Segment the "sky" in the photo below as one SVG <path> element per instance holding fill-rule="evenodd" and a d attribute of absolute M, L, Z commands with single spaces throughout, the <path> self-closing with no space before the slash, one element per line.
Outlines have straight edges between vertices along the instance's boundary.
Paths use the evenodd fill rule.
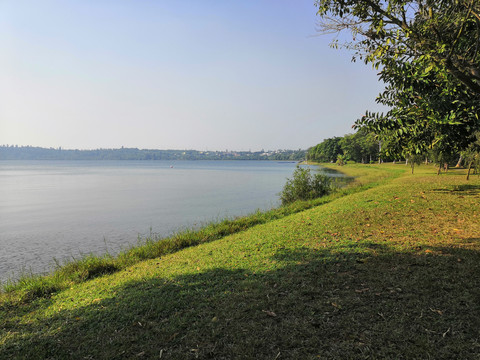
<path fill-rule="evenodd" d="M 319 34 L 314 0 L 84 0 L 1 0 L 0 6 L 0 145 L 38 146 L 71 149 L 84 149 L 134 147 L 144 149 L 245 150 L 307 149 L 327 138 L 353 132 L 352 124 L 367 111 L 383 110 L 374 100 L 383 87 L 375 70 L 361 62 L 351 63 L 352 53 L 328 47 L 333 37 Z"/>

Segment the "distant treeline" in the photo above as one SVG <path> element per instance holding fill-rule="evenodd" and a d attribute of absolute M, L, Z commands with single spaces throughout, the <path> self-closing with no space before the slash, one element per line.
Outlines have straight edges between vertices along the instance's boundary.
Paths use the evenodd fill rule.
<path fill-rule="evenodd" d="M 378 161 L 379 155 L 379 142 L 375 135 L 363 130 L 361 130 L 353 134 L 348 134 L 341 137 L 335 137 L 326 139 L 315 146 L 308 149 L 308 159 L 313 161 L 326 162 L 348 161 L 349 160 L 361 163 L 368 163 Z"/>
<path fill-rule="evenodd" d="M 0 160 L 266 160 L 297 161 L 304 160 L 306 155 L 306 150 L 292 150 L 260 151 L 256 152 L 244 151 L 208 151 L 186 150 L 155 150 L 132 148 L 108 149 L 86 150 L 66 150 L 59 148 L 46 148 L 26 146 L 11 146 L 5 145 L 0 147 Z"/>
<path fill-rule="evenodd" d="M 405 160 L 412 168 L 412 173 L 415 165 L 432 162 L 439 166 L 437 173 L 440 173 L 441 169 L 447 171 L 449 166 L 454 166 L 458 167 L 464 165 L 468 169 L 467 176 L 467 181 L 472 170 L 476 173 L 480 173 L 480 132 L 476 132 L 476 141 L 472 143 L 466 150 L 460 151 L 454 148 L 442 147 L 431 148 L 427 151 L 412 154 L 405 151 L 401 155 L 401 151 L 395 151 L 399 145 L 395 140 L 384 136 L 383 138 L 371 132 L 369 132 L 364 128 L 360 128 L 360 130 L 353 134 L 348 134 L 341 137 L 335 137 L 326 139 L 307 150 L 307 160 L 322 162 L 335 162 L 340 165 L 344 164 L 348 161 L 352 161 L 360 163 L 368 163 L 390 161 L 398 161 Z"/>

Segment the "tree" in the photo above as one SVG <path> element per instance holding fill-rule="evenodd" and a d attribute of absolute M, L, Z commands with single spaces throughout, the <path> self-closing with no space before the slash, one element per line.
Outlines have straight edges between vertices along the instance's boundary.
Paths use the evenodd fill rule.
<path fill-rule="evenodd" d="M 467 175 L 466 179 L 469 180 L 470 173 L 473 166 L 475 173 L 480 173 L 480 131 L 475 134 L 476 140 L 470 144 L 470 146 L 462 153 L 462 157 L 464 157 L 466 161 L 467 165 Z"/>
<path fill-rule="evenodd" d="M 340 147 L 344 155 L 346 160 L 352 160 L 356 162 L 362 162 L 360 163 L 370 162 L 374 159 L 378 158 L 379 153 L 378 148 L 379 148 L 378 143 L 379 141 L 375 135 L 371 132 L 369 132 L 364 129 L 360 129 L 360 130 L 353 134 L 348 134 L 342 137 L 339 142 Z"/>
<path fill-rule="evenodd" d="M 365 127 L 369 130 L 381 135 L 390 143 L 385 149 L 390 155 L 407 157 L 413 154 L 421 154 L 432 148 L 440 148 L 444 151 L 459 152 L 468 147 L 474 139 L 474 134 L 479 125 L 480 98 L 467 91 L 464 85 L 458 83 L 433 69 L 426 69 L 421 62 L 414 60 L 401 64 L 392 64 L 382 70 L 380 77 L 387 85 L 385 91 L 377 97 L 377 102 L 389 106 L 390 110 L 385 114 L 366 113 L 364 117 L 356 122 L 356 127 Z"/>
<path fill-rule="evenodd" d="M 420 165 L 423 159 L 422 155 L 418 154 L 411 154 L 406 158 L 411 168 L 411 174 L 414 174 L 414 169 L 415 165 Z"/>
<path fill-rule="evenodd" d="M 388 85 L 377 101 L 392 108 L 385 114 L 369 113 L 356 122 L 356 127 L 365 128 L 376 133 L 390 145 L 384 150 L 393 155 L 407 157 L 425 152 L 429 148 L 440 147 L 451 152 L 465 150 L 473 140 L 473 135 L 480 127 L 480 2 L 476 0 L 419 0 L 413 1 L 391 0 L 318 0 L 317 4 L 321 18 L 320 29 L 324 32 L 340 32 L 347 29 L 352 35 L 352 42 L 343 44 L 355 52 L 354 59 L 359 58 L 381 70 L 380 78 Z M 333 44 L 338 47 L 338 41 Z"/>
<path fill-rule="evenodd" d="M 480 36 L 480 2 L 475 0 L 337 0 L 317 0 L 318 14 L 321 18 L 319 29 L 325 33 L 349 30 L 353 36 L 353 42 L 345 45 L 353 49 L 359 57 L 377 66 L 412 58 L 421 59 L 427 66 L 440 68 L 453 76 L 475 94 L 480 95 L 480 53 L 478 49 L 478 40 Z"/>
<path fill-rule="evenodd" d="M 357 138 L 356 138 L 354 134 L 347 134 L 340 139 L 339 144 L 342 150 L 344 155 L 343 155 L 337 155 L 337 164 L 340 156 L 346 161 L 351 160 L 357 161 L 358 158 L 361 157 L 361 148 Z"/>
<path fill-rule="evenodd" d="M 324 140 L 320 143 L 308 150 L 308 159 L 321 162 L 332 162 L 337 161 L 340 155 L 344 161 L 351 160 L 363 163 L 368 162 L 378 158 L 379 153 L 378 148 L 378 139 L 375 134 L 364 129 L 361 129 L 353 134 L 348 134 L 341 137 L 336 137 Z"/>
<path fill-rule="evenodd" d="M 340 143 L 341 137 L 336 137 L 332 138 L 326 139 L 309 150 L 309 159 L 321 162 L 336 162 L 338 154 L 344 155 L 342 149 L 339 143 Z"/>

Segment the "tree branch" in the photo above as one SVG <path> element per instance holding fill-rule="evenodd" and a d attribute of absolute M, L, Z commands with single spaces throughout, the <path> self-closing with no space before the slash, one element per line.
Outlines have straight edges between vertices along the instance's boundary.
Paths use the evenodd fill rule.
<path fill-rule="evenodd" d="M 366 4 L 370 6 L 375 11 L 376 11 L 391 21 L 391 23 L 395 24 L 405 30 L 409 29 L 408 28 L 408 24 L 397 18 L 391 15 L 378 5 L 372 1 L 370 0 L 364 0 Z"/>
<path fill-rule="evenodd" d="M 449 61 L 461 37 L 466 25 L 466 23 L 471 12 L 472 11 L 473 3 L 474 0 L 472 0 L 467 10 L 467 13 L 458 32 L 454 42 L 451 47 L 451 48 L 447 57 L 447 61 Z"/>

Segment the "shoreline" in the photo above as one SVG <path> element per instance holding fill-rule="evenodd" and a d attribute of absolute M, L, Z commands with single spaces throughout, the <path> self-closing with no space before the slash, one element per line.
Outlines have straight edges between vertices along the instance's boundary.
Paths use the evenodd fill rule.
<path fill-rule="evenodd" d="M 186 229 L 168 237 L 159 237 L 154 234 L 141 239 L 142 245 L 134 245 L 113 256 L 107 253 L 102 255 L 87 255 L 77 260 L 59 264 L 52 272 L 42 274 L 20 273 L 16 278 L 5 281 L 0 285 L 5 293 L 18 292 L 24 292 L 23 299 L 33 299 L 60 291 L 67 287 L 72 283 L 80 283 L 102 275 L 114 273 L 141 261 L 160 257 L 166 254 L 203 243 L 217 240 L 225 236 L 240 232 L 257 225 L 280 219 L 286 216 L 300 212 L 329 202 L 340 197 L 362 190 L 366 186 L 373 185 L 372 181 L 368 180 L 366 184 L 361 182 L 356 185 L 350 185 L 345 188 L 324 197 L 308 201 L 299 201 L 287 206 L 275 208 L 267 211 L 258 211 L 248 215 L 230 219 L 226 219 L 209 223 L 197 230 Z M 328 164 L 313 163 L 309 165 L 318 165 L 329 168 Z M 338 171 L 336 166 L 333 170 Z"/>

